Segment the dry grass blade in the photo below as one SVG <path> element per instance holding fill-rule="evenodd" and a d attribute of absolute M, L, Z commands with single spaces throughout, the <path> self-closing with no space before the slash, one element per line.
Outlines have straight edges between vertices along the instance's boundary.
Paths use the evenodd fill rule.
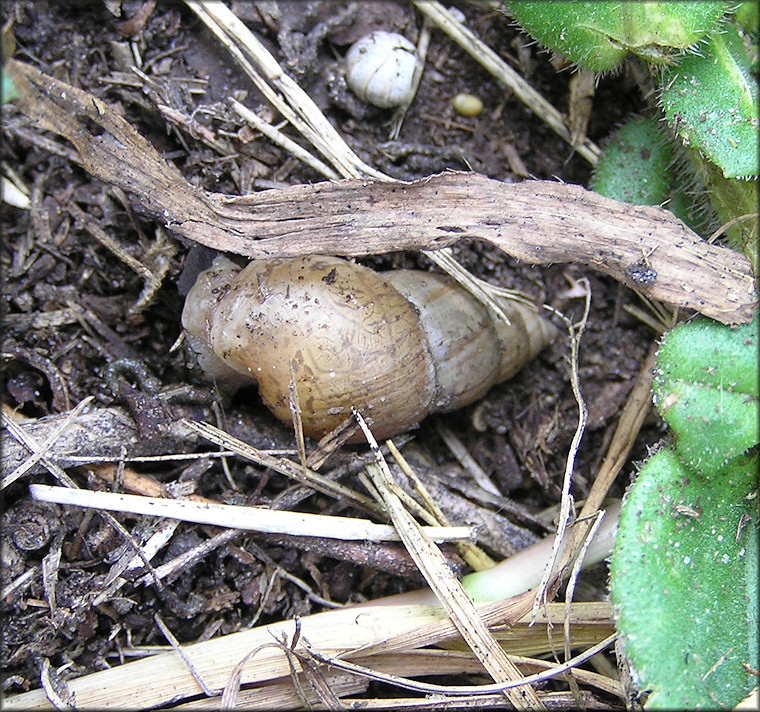
<path fill-rule="evenodd" d="M 445 608 L 462 636 L 486 669 L 497 682 L 521 679 L 520 672 L 494 640 L 490 632 L 478 614 L 474 605 L 449 567 L 440 551 L 430 540 L 403 506 L 394 491 L 397 487 L 377 445 L 368 427 L 359 414 L 355 413 L 378 463 L 368 465 L 367 469 L 404 544 L 414 559 L 437 598 Z M 533 688 L 523 686 L 505 693 L 510 702 L 518 709 L 544 709 Z"/>
<path fill-rule="evenodd" d="M 443 675 L 482 670 L 481 663 L 473 667 L 471 653 L 457 663 L 445 664 L 455 653 L 436 653 L 436 658 L 430 650 L 403 654 L 412 641 L 424 645 L 449 639 L 457 632 L 440 606 L 367 605 L 312 615 L 301 619 L 301 638 L 309 641 L 311 648 L 332 659 L 350 657 L 374 647 L 373 667 L 380 671 L 413 676 L 438 672 Z M 78 709 L 127 709 L 155 707 L 198 695 L 198 685 L 182 660 L 172 651 L 87 675 L 68 682 L 68 692 L 76 696 Z M 184 646 L 184 653 L 210 689 L 221 689 L 228 684 L 236 667 L 240 685 L 259 685 L 290 676 L 290 669 L 281 646 L 272 642 L 294 635 L 294 621 L 283 621 L 224 636 L 207 642 Z M 521 606 L 509 631 L 495 633 L 496 637 L 523 654 L 541 655 L 551 651 L 551 643 L 539 625 L 529 625 L 529 604 Z M 576 604 L 574 621 L 581 639 L 589 643 L 601 641 L 611 631 L 611 611 L 608 604 Z M 5 709 L 26 710 L 51 709 L 51 703 L 42 689 L 5 698 Z M 504 611 L 517 610 L 513 602 L 500 602 L 479 608 L 486 619 L 494 623 L 510 617 Z M 238 702 L 266 706 L 270 688 L 242 691 Z M 540 613 L 537 623 L 562 623 L 563 604 L 548 604 L 545 617 Z M 389 640 L 406 640 L 403 647 L 389 646 Z M 219 698 L 214 698 L 214 708 L 218 708 Z M 207 708 L 203 701 L 196 703 Z"/>
<path fill-rule="evenodd" d="M 545 661 L 531 660 L 520 660 L 545 668 L 547 672 L 538 673 L 513 680 L 491 684 L 460 687 L 419 682 L 397 675 L 389 675 L 351 663 L 335 660 L 311 651 L 315 658 L 332 666 L 396 686 L 430 694 L 441 693 L 453 696 L 504 692 L 508 693 L 518 687 L 545 681 L 568 671 L 609 647 L 616 640 L 616 634 L 612 634 L 600 642 L 562 664 L 553 664 Z M 540 709 L 546 708 L 536 695 L 536 697 Z M 607 685 L 608 689 L 618 689 L 610 685 Z"/>
<path fill-rule="evenodd" d="M 34 450 L 28 459 L 22 464 L 0 480 L 0 490 L 10 485 L 29 471 L 49 453 L 63 433 L 94 398 L 90 396 L 81 401 L 75 408 L 71 410 L 38 449 Z M 27 442 L 24 435 L 24 430 L 2 412 L 2 424 L 22 445 Z"/>
<path fill-rule="evenodd" d="M 496 289 L 487 283 L 473 275 L 456 261 L 453 256 L 450 248 L 444 248 L 438 251 L 424 251 L 425 255 L 435 264 L 452 276 L 457 282 L 507 323 L 510 323 L 506 313 L 494 296 Z M 533 304 L 526 299 L 518 299 L 523 303 Z M 509 298 L 517 299 L 515 295 L 509 294 Z"/>
<path fill-rule="evenodd" d="M 658 344 L 653 342 L 644 361 L 641 366 L 637 380 L 627 399 L 605 457 L 600 467 L 591 490 L 585 501 L 579 518 L 589 517 L 600 507 L 612 483 L 624 465 L 641 427 L 652 406 L 651 388 L 654 374 Z"/>
<path fill-rule="evenodd" d="M 234 709 L 268 712 L 275 710 L 283 710 L 310 709 L 304 706 L 304 699 L 295 692 L 293 683 L 289 678 L 252 689 L 239 689 L 234 697 L 234 706 L 226 706 L 217 698 L 207 698 L 175 705 L 170 709 L 185 712 L 205 710 Z M 365 692 L 370 682 L 362 678 L 338 672 L 329 672 L 324 675 L 332 693 L 338 698 L 344 698 L 350 695 L 358 695 Z M 300 683 L 308 704 L 318 703 L 317 695 L 312 695 L 309 687 Z"/>
<path fill-rule="evenodd" d="M 180 657 L 172 651 L 80 677 L 67 683 L 80 709 L 142 709 L 154 707 L 198 695 L 197 683 Z M 210 689 L 220 689 L 225 686 L 235 665 L 253 651 L 257 651 L 245 663 L 241 672 L 241 684 L 259 683 L 288 676 L 291 672 L 284 652 L 271 642 L 293 635 L 295 624 L 291 619 L 184 647 L 185 653 Z M 326 655 L 335 656 L 441 619 L 445 614 L 438 607 L 399 607 L 360 611 L 348 608 L 312 615 L 301 619 L 302 636 Z M 50 709 L 51 704 L 42 689 L 4 699 L 4 708 L 21 710 Z"/>
<path fill-rule="evenodd" d="M 209 688 L 205 682 L 202 675 L 198 672 L 190 659 L 186 656 L 182 647 L 174 635 L 158 614 L 154 614 L 154 619 L 157 626 L 161 631 L 173 649 L 181 658 L 205 695 L 209 697 L 216 696 L 217 693 Z"/>

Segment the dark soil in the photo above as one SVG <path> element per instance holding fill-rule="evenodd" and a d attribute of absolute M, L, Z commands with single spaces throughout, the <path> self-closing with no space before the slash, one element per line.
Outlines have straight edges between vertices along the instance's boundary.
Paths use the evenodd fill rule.
<path fill-rule="evenodd" d="M 356 553 L 308 551 L 287 538 L 241 535 L 167 581 L 164 590 L 129 582 L 113 598 L 93 607 L 80 605 L 83 595 L 99 591 L 124 542 L 100 517 L 78 509 L 31 504 L 27 489 L 29 482 L 56 483 L 45 473 L 25 476 L 4 491 L 2 586 L 35 569 L 27 583 L 3 598 L 2 650 L 9 694 L 37 687 L 42 659 L 73 677 L 125 661 L 136 647 L 167 644 L 153 620 L 158 613 L 180 642 L 195 642 L 252 625 L 322 610 L 318 597 L 344 603 L 367 600 L 421 585 L 399 562 L 382 569 L 356 564 Z M 5 329 L 3 344 L 4 412 L 22 420 L 63 412 L 92 395 L 97 407 L 131 402 L 106 379 L 108 365 L 125 357 L 138 359 L 165 389 L 194 384 L 181 352 L 169 352 L 180 333 L 181 296 L 177 284 L 191 246 L 177 242 L 165 248 L 170 264 L 163 284 L 145 310 L 134 312 L 144 283 L 132 269 L 84 229 L 68 207 L 77 205 L 132 256 L 142 260 L 156 238 L 156 224 L 139 216 L 125 197 L 96 181 L 66 157 L 68 148 L 35 128 L 9 106 L 3 118 L 2 160 L 33 190 L 33 210 L 2 206 Z M 119 19 L 103 4 L 18 1 L 3 4 L 3 23 L 13 18 L 18 58 L 93 94 L 115 107 L 195 184 L 214 191 L 241 194 L 278 185 L 316 182 L 323 178 L 235 120 L 223 102 L 236 92 L 251 109 L 264 109 L 266 103 L 182 2 L 160 2 L 143 23 L 123 24 L 139 13 L 142 3 L 123 0 Z M 529 176 L 588 185 L 590 166 L 440 31 L 433 31 L 426 72 L 397 142 L 388 142 L 389 112 L 353 108 L 331 88 L 330 78 L 351 41 L 380 24 L 414 38 L 421 21 L 409 4 L 362 3 L 359 15 L 345 14 L 348 3 L 281 2 L 278 14 L 261 15 L 253 2 L 232 2 L 232 8 L 266 44 L 316 102 L 363 160 L 398 179 L 417 179 L 449 169 L 472 170 L 509 183 L 527 177 L 511 172 L 507 152 L 518 155 Z M 569 385 L 568 342 L 564 336 L 512 380 L 493 389 L 482 403 L 423 423 L 414 434 L 421 460 L 443 472 L 458 467 L 436 430 L 436 419 L 451 427 L 505 495 L 534 514 L 556 503 L 578 411 Z M 591 314 L 581 347 L 579 380 L 591 414 L 576 467 L 573 496 L 584 498 L 654 333 L 622 309 L 637 296 L 581 264 L 538 267 L 520 265 L 488 245 L 461 240 L 454 251 L 464 266 L 495 284 L 518 288 L 578 319 L 583 303 L 566 295 L 574 280 L 587 276 L 592 288 Z M 130 463 L 129 468 L 164 482 L 193 482 L 197 493 L 222 501 L 266 504 L 292 484 L 281 476 L 231 458 L 229 480 L 216 459 L 204 469 L 182 462 Z M 569 71 L 558 73 L 543 53 L 499 13 L 460 2 L 470 27 L 562 112 L 567 110 Z M 293 448 L 292 432 L 272 419 L 251 390 L 222 405 L 219 424 L 242 438 L 280 448 Z M 623 75 L 600 79 L 588 135 L 599 143 L 628 112 L 640 110 L 644 103 Z M 225 159 L 188 132 L 169 127 L 155 106 L 164 103 L 213 132 L 235 155 Z M 190 524 L 181 526 L 153 564 L 166 562 L 215 532 Z M 479 95 L 486 107 L 480 117 L 464 118 L 453 113 L 451 98 L 461 90 Z M 125 81 L 135 50 L 140 54 L 143 72 L 155 82 L 151 93 Z M 429 264 L 421 256 L 394 254 L 366 260 L 380 268 Z M 59 555 L 53 611 L 40 569 Z M 74 309 L 76 316 L 51 324 L 9 318 Z M 335 503 L 315 494 L 298 505 L 303 511 L 341 511 Z M 659 435 L 654 422 L 640 437 L 631 461 L 640 460 Z M 271 586 L 273 562 L 309 585 L 313 596 L 279 575 Z M 68 472 L 82 487 L 105 488 L 82 467 Z M 514 547 L 546 533 L 535 525 L 517 522 L 527 534 Z M 139 540 L 142 523 L 132 516 L 117 517 Z M 326 470 L 352 460 L 360 449 L 332 457 Z M 624 469 L 615 495 L 620 495 L 634 466 Z M 343 12 L 346 18 L 322 29 Z"/>

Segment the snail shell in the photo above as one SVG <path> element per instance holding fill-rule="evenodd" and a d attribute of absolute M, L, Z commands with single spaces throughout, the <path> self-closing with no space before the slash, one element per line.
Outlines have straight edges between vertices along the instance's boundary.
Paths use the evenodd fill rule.
<path fill-rule="evenodd" d="M 389 108 L 402 105 L 410 101 L 414 93 L 413 78 L 417 60 L 415 46 L 402 35 L 381 31 L 375 31 L 362 38 L 352 45 L 346 56 L 346 81 L 350 89 L 362 100 L 381 108 Z"/>
<path fill-rule="evenodd" d="M 336 257 L 312 256 L 302 258 L 252 261 L 242 270 L 224 257 L 200 275 L 186 299 L 181 322 L 206 374 L 234 389 L 255 379 L 264 403 L 281 421 L 292 422 L 288 396 L 292 365 L 305 434 L 320 437 L 349 417 L 354 406 L 368 419 L 377 438 L 391 437 L 418 423 L 430 413 L 455 410 L 482 397 L 493 385 L 508 378 L 556 337 L 556 328 L 530 308 L 510 300 L 502 300 L 512 325 L 507 325 L 449 277 L 415 270 L 403 270 L 381 273 Z"/>

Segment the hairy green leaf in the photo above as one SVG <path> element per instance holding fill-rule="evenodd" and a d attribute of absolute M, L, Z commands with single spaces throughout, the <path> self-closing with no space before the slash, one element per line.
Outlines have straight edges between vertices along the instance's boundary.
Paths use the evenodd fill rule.
<path fill-rule="evenodd" d="M 656 404 L 663 418 L 672 429 L 680 457 L 688 467 L 698 471 L 709 471 L 717 469 L 758 442 L 758 315 L 752 322 L 733 329 L 703 317 L 681 325 L 667 334 L 660 348 L 653 388 Z"/>
<path fill-rule="evenodd" d="M 665 69 L 662 94 L 662 106 L 668 121 L 685 144 L 697 148 L 721 169 L 726 178 L 748 178 L 758 176 L 758 90 L 756 81 L 750 72 L 749 57 L 736 30 L 728 24 L 722 32 L 713 34 L 700 54 L 688 54 L 676 65 Z"/>
<path fill-rule="evenodd" d="M 610 574 L 611 595 L 618 612 L 618 628 L 639 691 L 650 691 L 647 708 L 733 707 L 749 693 L 758 682 L 749 670 L 758 668 L 758 567 L 757 456 L 737 459 L 707 476 L 688 471 L 671 448 L 658 452 L 645 464 L 628 494 L 621 514 Z"/>
<path fill-rule="evenodd" d="M 671 181 L 671 175 L 668 169 L 672 158 L 672 149 L 655 120 L 644 117 L 637 117 L 630 120 L 614 132 L 605 146 L 595 168 L 591 186 L 593 190 L 605 196 L 633 204 L 656 205 L 663 203 L 667 199 Z"/>
<path fill-rule="evenodd" d="M 670 63 L 675 54 L 692 46 L 718 25 L 728 6 L 726 2 L 656 2 L 636 3 L 554 1 L 550 2 L 514 0 L 506 3 L 509 11 L 523 29 L 547 47 L 560 53 L 580 66 L 597 71 L 611 70 L 630 52 L 656 63 Z"/>

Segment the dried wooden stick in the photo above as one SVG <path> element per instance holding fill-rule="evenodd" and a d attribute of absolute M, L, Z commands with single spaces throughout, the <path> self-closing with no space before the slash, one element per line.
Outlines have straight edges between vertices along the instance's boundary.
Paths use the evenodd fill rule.
<path fill-rule="evenodd" d="M 48 76 L 21 62 L 9 60 L 4 68 L 19 92 L 18 107 L 41 127 L 65 137 L 75 145 L 83 166 L 95 177 L 132 193 L 141 206 L 177 234 L 214 248 L 256 258 L 292 256 L 306 254 L 363 255 L 410 249 L 439 249 L 465 237 L 487 240 L 514 257 L 532 264 L 581 262 L 624 283 L 652 299 L 695 310 L 729 324 L 749 322 L 757 305 L 752 270 L 747 258 L 731 250 L 706 243 L 668 211 L 660 208 L 625 204 L 572 185 L 538 180 L 509 185 L 474 173 L 449 173 L 409 183 L 357 179 L 287 187 L 236 198 L 195 188 L 122 118 L 93 95 Z M 89 131 L 90 121 L 101 128 L 100 136 Z M 647 281 L 638 278 L 643 263 L 647 268 Z"/>

